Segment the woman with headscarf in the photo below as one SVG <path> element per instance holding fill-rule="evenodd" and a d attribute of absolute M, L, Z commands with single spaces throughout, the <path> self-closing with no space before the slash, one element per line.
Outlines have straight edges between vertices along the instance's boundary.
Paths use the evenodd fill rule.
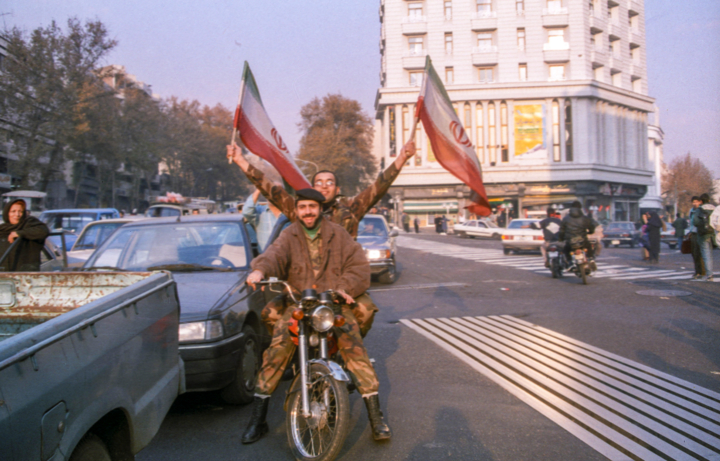
<path fill-rule="evenodd" d="M 647 229 L 649 240 L 649 263 L 658 263 L 661 243 L 661 232 L 665 226 L 662 220 L 661 220 L 656 212 L 653 211 L 648 213 L 647 224 Z"/>
<path fill-rule="evenodd" d="M 24 200 L 18 199 L 8 203 L 3 210 L 3 223 L 0 227 L 0 256 L 4 255 L 14 242 L 20 239 L 0 265 L 0 271 L 18 272 L 39 271 L 41 260 L 40 255 L 49 232 L 48 227 L 35 217 L 29 216 Z"/>

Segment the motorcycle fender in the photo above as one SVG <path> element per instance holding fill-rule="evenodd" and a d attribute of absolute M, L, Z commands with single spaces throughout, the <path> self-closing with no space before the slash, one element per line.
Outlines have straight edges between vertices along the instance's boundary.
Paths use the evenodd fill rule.
<path fill-rule="evenodd" d="M 309 364 L 316 363 L 326 366 L 335 380 L 347 382 L 351 380 L 341 366 L 334 362 L 321 359 L 309 360 Z M 285 412 L 287 412 L 287 407 L 291 396 L 295 393 L 300 391 L 301 382 L 300 378 L 300 374 L 297 374 L 288 389 L 283 407 Z"/>

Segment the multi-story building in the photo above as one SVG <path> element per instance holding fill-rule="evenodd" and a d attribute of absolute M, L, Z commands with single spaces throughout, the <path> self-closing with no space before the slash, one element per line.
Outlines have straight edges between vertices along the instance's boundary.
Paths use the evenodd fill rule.
<path fill-rule="evenodd" d="M 410 134 L 417 97 L 422 80 L 425 57 L 429 55 L 477 152 L 490 202 L 516 216 L 552 205 L 565 206 L 577 199 L 601 218 L 637 220 L 640 200 L 654 182 L 655 165 L 648 150 L 648 114 L 654 111 L 654 98 L 648 97 L 643 0 L 381 0 L 380 11 L 381 86 L 376 97 L 375 152 L 383 165 L 393 160 Z M 406 212 L 418 215 L 424 221 L 436 213 L 462 213 L 470 191 L 437 163 L 421 124 L 416 133 L 417 156 L 405 167 L 390 191 Z"/>

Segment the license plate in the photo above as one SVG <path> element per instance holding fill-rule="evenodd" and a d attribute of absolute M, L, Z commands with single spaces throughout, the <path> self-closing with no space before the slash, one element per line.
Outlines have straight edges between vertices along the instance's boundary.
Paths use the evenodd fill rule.
<path fill-rule="evenodd" d="M 519 236 L 519 238 L 518 239 L 522 241 L 528 241 L 532 240 L 532 236 Z"/>
<path fill-rule="evenodd" d="M 549 259 L 550 258 L 555 258 L 559 256 L 558 252 L 548 252 Z"/>
<path fill-rule="evenodd" d="M 612 240 L 611 243 L 613 245 L 619 245 L 620 243 L 620 241 L 618 240 Z"/>

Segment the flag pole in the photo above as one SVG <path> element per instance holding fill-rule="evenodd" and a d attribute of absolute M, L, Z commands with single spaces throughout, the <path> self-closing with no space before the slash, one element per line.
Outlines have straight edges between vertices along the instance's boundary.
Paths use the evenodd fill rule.
<path fill-rule="evenodd" d="M 242 100 L 242 96 L 244 91 L 245 79 L 245 71 L 243 71 L 243 77 L 241 81 L 241 84 L 239 92 L 238 101 L 235 118 L 233 125 L 233 131 L 231 141 L 231 146 L 234 146 L 236 142 L 236 138 L 238 130 L 237 127 L 237 118 L 239 115 Z M 228 158 L 228 164 L 232 164 L 233 162 L 232 158 Z M 247 60 L 243 66 L 247 67 Z"/>

